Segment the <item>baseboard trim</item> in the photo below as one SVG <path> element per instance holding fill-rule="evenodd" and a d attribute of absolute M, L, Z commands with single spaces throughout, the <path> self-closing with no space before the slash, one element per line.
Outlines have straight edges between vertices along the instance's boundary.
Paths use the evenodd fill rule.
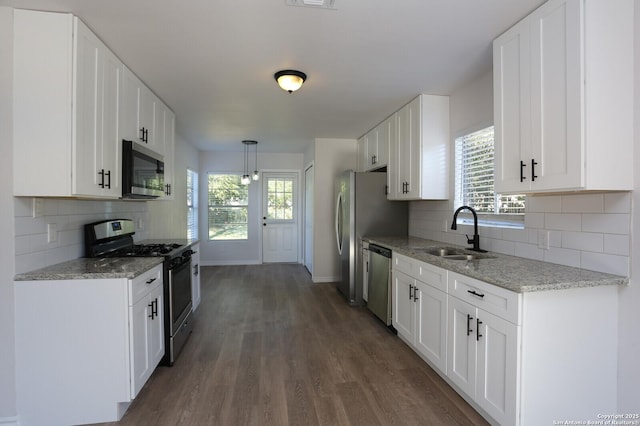
<path fill-rule="evenodd" d="M 0 417 L 0 425 L 5 426 L 18 426 L 19 424 L 17 415 L 13 417 Z"/>
<path fill-rule="evenodd" d="M 325 283 L 336 282 L 340 280 L 340 277 L 334 277 L 336 276 L 330 277 L 324 277 L 312 276 L 312 281 L 315 283 Z"/>

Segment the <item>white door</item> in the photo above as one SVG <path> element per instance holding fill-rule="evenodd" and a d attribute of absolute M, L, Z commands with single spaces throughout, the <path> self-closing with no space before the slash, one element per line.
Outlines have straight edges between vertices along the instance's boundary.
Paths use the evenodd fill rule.
<path fill-rule="evenodd" d="M 304 254 L 304 262 L 305 266 L 310 273 L 313 274 L 313 244 L 314 240 L 313 235 L 313 227 L 314 191 L 314 170 L 312 164 L 305 172 L 305 200 L 304 239 L 305 243 Z"/>
<path fill-rule="evenodd" d="M 298 262 L 297 188 L 297 173 L 263 173 L 263 262 L 267 263 L 278 262 Z"/>

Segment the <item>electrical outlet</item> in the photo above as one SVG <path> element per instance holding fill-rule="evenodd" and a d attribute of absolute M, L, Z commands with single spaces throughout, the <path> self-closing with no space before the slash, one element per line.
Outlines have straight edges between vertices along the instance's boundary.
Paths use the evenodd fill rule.
<path fill-rule="evenodd" d="M 443 228 L 442 229 L 443 232 L 448 232 L 449 228 L 447 219 L 444 219 L 442 223 Z"/>
<path fill-rule="evenodd" d="M 57 224 L 53 223 L 48 223 L 47 226 L 47 239 L 49 243 L 56 242 L 57 240 L 57 232 L 58 234 L 57 228 Z"/>
<path fill-rule="evenodd" d="M 549 247 L 550 231 L 544 230 L 539 230 L 538 233 L 538 248 L 541 249 L 545 250 L 549 250 L 550 246 Z"/>

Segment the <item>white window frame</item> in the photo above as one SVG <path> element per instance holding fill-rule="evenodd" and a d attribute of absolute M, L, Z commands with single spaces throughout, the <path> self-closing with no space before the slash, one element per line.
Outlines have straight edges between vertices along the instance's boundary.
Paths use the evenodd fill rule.
<path fill-rule="evenodd" d="M 241 203 L 224 205 L 217 205 L 218 207 L 225 208 L 242 208 L 246 209 L 247 218 L 246 227 L 246 237 L 236 238 L 211 238 L 210 233 L 210 217 L 212 204 L 210 203 L 209 196 L 209 181 L 210 176 L 238 176 L 238 182 L 240 182 L 242 174 L 238 173 L 208 172 L 207 177 L 207 241 L 214 241 L 224 242 L 229 241 L 245 241 L 249 239 L 249 203 L 250 205 L 248 185 L 243 184 L 240 186 L 247 189 L 247 199 L 246 204 Z"/>
<path fill-rule="evenodd" d="M 454 158 L 455 165 L 454 210 L 463 205 L 469 205 L 464 198 L 463 191 L 464 180 L 463 169 L 463 161 L 461 149 L 464 139 L 493 129 L 493 125 L 476 128 L 463 132 L 454 139 L 454 147 L 455 153 Z M 494 192 L 493 197 L 494 213 L 482 211 L 478 211 L 478 222 L 480 226 L 491 227 L 524 229 L 524 212 L 515 214 L 509 213 L 499 213 L 501 195 Z M 458 216 L 457 224 L 473 224 L 473 216 L 465 214 L 466 210 Z M 473 204 L 469 206 L 476 208 Z"/>
<path fill-rule="evenodd" d="M 198 189 L 199 187 L 199 177 L 198 172 L 191 170 L 187 168 L 187 239 L 199 239 L 199 220 L 198 215 L 199 193 Z M 190 193 L 192 197 L 188 197 Z"/>

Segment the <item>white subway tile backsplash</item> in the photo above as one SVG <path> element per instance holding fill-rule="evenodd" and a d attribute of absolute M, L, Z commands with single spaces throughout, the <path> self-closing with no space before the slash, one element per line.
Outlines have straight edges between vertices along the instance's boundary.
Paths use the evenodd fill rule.
<path fill-rule="evenodd" d="M 483 249 L 505 254 L 541 260 L 547 262 L 629 276 L 629 266 L 632 201 L 632 194 L 628 192 L 617 192 L 613 193 L 552 195 L 544 196 L 526 196 L 525 230 L 491 227 L 480 227 L 481 245 Z M 446 243 L 467 246 L 465 234 L 473 234 L 472 226 L 460 225 L 457 231 L 437 232 L 435 228 L 440 229 L 442 220 L 451 220 L 453 212 L 448 202 L 436 202 L 423 201 L 411 203 L 409 234 Z M 549 250 L 538 249 L 538 235 L 540 231 L 549 233 Z"/>
<path fill-rule="evenodd" d="M 621 256 L 602 253 L 582 252 L 581 255 L 581 268 L 619 275 L 629 275 L 629 256 Z"/>
<path fill-rule="evenodd" d="M 603 234 L 599 233 L 573 232 L 566 231 L 562 233 L 562 248 L 591 251 L 596 252 L 603 252 L 604 248 L 604 238 Z"/>
<path fill-rule="evenodd" d="M 526 196 L 526 213 L 560 213 L 562 210 L 562 196 Z"/>
<path fill-rule="evenodd" d="M 630 239 L 628 235 L 620 235 L 604 234 L 604 252 L 610 254 L 625 256 L 629 256 L 630 252 Z"/>
<path fill-rule="evenodd" d="M 515 256 L 531 259 L 539 260 L 543 260 L 544 256 L 544 250 L 539 249 L 537 245 L 517 242 L 515 244 Z"/>
<path fill-rule="evenodd" d="M 575 195 L 568 197 L 562 197 L 562 213 L 604 213 L 604 194 L 586 194 L 584 195 Z"/>
<path fill-rule="evenodd" d="M 631 213 L 631 192 L 617 192 L 613 193 L 604 193 L 604 201 L 605 213 Z"/>
<path fill-rule="evenodd" d="M 550 249 L 544 251 L 544 261 L 551 263 L 564 265 L 574 267 L 580 267 L 580 251 L 578 250 L 567 249 L 554 247 L 550 247 Z"/>
<path fill-rule="evenodd" d="M 611 234 L 621 234 L 625 235 L 629 234 L 630 224 L 630 214 L 584 214 L 582 217 L 582 231 L 587 232 L 599 232 Z"/>
<path fill-rule="evenodd" d="M 526 213 L 524 223 L 525 229 L 532 228 L 545 228 L 545 213 Z"/>
<path fill-rule="evenodd" d="M 84 224 L 111 218 L 120 218 L 141 219 L 147 223 L 147 202 L 105 201 L 50 199 L 42 199 L 43 205 L 43 216 L 36 218 L 32 218 L 32 198 L 26 197 L 15 197 L 15 237 L 16 273 L 21 273 L 84 256 Z M 47 223 L 53 223 L 57 225 L 57 241 L 48 243 Z M 148 238 L 146 230 L 136 230 L 135 240 L 139 241 Z"/>
<path fill-rule="evenodd" d="M 582 219 L 580 214 L 569 214 L 549 213 L 545 213 L 545 229 L 565 231 L 581 231 L 581 219 Z"/>

